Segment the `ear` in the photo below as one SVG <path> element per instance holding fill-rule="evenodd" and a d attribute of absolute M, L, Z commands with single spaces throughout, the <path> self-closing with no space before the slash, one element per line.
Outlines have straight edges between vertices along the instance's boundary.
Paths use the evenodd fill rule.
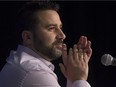
<path fill-rule="evenodd" d="M 33 32 L 29 31 L 26 30 L 22 32 L 22 36 L 23 42 L 24 44 L 28 45 L 32 43 L 32 33 Z"/>

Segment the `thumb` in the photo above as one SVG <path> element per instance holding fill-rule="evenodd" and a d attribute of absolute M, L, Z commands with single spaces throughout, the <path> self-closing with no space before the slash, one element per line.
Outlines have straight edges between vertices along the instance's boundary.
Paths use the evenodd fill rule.
<path fill-rule="evenodd" d="M 66 78 L 67 78 L 66 71 L 66 70 L 65 66 L 61 63 L 59 65 L 61 71 L 65 77 Z"/>

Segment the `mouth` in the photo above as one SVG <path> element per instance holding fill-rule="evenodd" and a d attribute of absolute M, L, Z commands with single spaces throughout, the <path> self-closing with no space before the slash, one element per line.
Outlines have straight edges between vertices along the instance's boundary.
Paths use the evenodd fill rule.
<path fill-rule="evenodd" d="M 61 50 L 62 48 L 62 44 L 59 44 L 55 45 L 56 48 Z"/>

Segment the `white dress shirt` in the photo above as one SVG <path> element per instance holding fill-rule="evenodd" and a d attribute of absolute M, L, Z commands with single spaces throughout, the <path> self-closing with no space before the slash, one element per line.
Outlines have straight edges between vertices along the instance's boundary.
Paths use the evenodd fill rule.
<path fill-rule="evenodd" d="M 11 50 L 10 55 L 7 59 L 7 62 L 0 73 L 0 87 L 60 87 L 60 85 L 58 83 L 58 79 L 56 75 L 53 71 L 54 71 L 54 65 L 50 62 L 42 58 L 36 53 L 32 50 L 24 46 L 19 45 L 17 51 L 12 51 Z M 90 87 L 89 83 L 87 81 L 83 80 L 78 80 L 73 83 L 72 83 L 69 81 L 67 81 L 67 87 Z"/>

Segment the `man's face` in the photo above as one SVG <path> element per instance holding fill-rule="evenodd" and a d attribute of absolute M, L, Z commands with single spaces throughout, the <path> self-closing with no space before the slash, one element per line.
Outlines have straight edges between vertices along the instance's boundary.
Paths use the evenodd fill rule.
<path fill-rule="evenodd" d="M 63 40 L 65 39 L 65 36 L 63 32 L 62 31 L 62 24 L 59 16 L 57 12 L 52 10 L 44 10 L 46 11 L 41 11 L 36 13 L 36 16 L 39 21 L 40 22 L 36 25 L 36 29 L 35 32 L 33 34 L 33 46 L 35 50 L 44 56 L 51 60 L 52 60 L 56 59 L 62 55 L 62 50 L 61 52 Z"/>

